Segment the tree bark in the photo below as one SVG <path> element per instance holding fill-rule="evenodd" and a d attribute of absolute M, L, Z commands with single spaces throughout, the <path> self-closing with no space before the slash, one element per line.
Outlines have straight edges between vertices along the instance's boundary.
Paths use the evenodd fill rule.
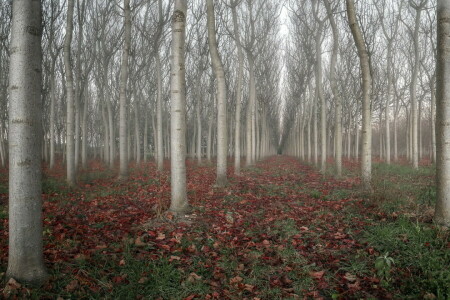
<path fill-rule="evenodd" d="M 74 88 L 71 58 L 71 47 L 73 27 L 74 0 L 68 0 L 67 22 L 66 27 L 66 33 L 64 45 L 64 60 L 66 80 L 67 109 L 66 124 L 67 122 L 66 137 L 66 148 L 67 182 L 69 186 L 76 186 L 75 177 L 76 171 L 75 167 L 74 146 L 74 100 Z"/>
<path fill-rule="evenodd" d="M 223 188 L 227 183 L 227 152 L 228 148 L 227 135 L 227 100 L 225 76 L 222 63 L 218 49 L 215 31 L 215 26 L 214 5 L 212 0 L 206 0 L 207 12 L 208 41 L 213 69 L 217 83 L 217 160 L 216 185 Z"/>
<path fill-rule="evenodd" d="M 171 71 L 171 136 L 171 200 L 170 211 L 176 214 L 181 214 L 186 213 L 189 209 L 186 187 L 186 121 L 185 117 L 186 113 L 186 98 L 185 75 L 185 38 L 186 24 L 187 0 L 175 0 L 175 5 L 172 17 L 172 48 Z"/>
<path fill-rule="evenodd" d="M 365 189 L 371 190 L 371 98 L 372 80 L 370 70 L 370 66 L 368 54 L 365 42 L 363 36 L 356 19 L 355 5 L 353 0 L 346 0 L 347 12 L 349 24 L 355 43 L 360 61 L 362 76 L 362 114 L 363 118 L 362 133 L 362 146 L 361 169 L 362 182 Z"/>
<path fill-rule="evenodd" d="M 39 285 L 46 281 L 48 276 L 44 265 L 43 256 L 41 179 L 42 129 L 42 55 L 41 38 L 42 34 L 41 1 L 14 1 L 12 11 L 11 45 L 9 79 L 10 100 L 9 105 L 9 152 L 10 156 L 9 173 L 9 247 L 7 277 L 25 283 Z"/>
<path fill-rule="evenodd" d="M 446 0 L 437 0 L 437 40 L 436 79 L 436 147 L 437 161 L 436 165 L 437 185 L 437 198 L 434 219 L 437 224 L 450 227 L 450 144 L 448 143 L 450 135 L 450 91 L 449 87 L 450 83 L 450 39 L 448 38 L 450 35 L 450 1 Z"/>
<path fill-rule="evenodd" d="M 130 0 L 124 0 L 124 40 L 122 56 L 122 60 L 120 74 L 119 110 L 119 121 L 120 159 L 119 180 L 126 180 L 128 177 L 128 152 L 127 129 L 127 97 L 128 65 L 128 60 L 131 41 L 131 17 Z"/>
<path fill-rule="evenodd" d="M 241 125 L 241 108 L 243 81 L 244 59 L 244 55 L 240 39 L 239 27 L 236 8 L 237 4 L 233 3 L 232 6 L 232 12 L 233 26 L 235 38 L 236 45 L 238 54 L 238 67 L 236 93 L 236 103 L 235 126 L 235 150 L 234 157 L 235 155 L 234 164 L 235 169 L 234 171 L 236 175 L 240 175 L 241 161 L 240 143 Z"/>
<path fill-rule="evenodd" d="M 337 77 L 338 77 L 336 69 L 338 50 L 339 52 L 339 33 L 333 12 L 330 5 L 329 0 L 323 0 L 327 11 L 329 21 L 332 29 L 333 37 L 333 45 L 331 58 L 330 63 L 330 83 L 335 102 L 335 133 L 334 131 L 335 139 L 335 158 L 336 174 L 339 178 L 342 174 L 342 100 L 338 90 L 337 81 Z"/>

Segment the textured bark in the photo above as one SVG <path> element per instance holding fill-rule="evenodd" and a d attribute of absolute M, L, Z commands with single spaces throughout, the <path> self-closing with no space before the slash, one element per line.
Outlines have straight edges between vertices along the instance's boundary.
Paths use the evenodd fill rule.
<path fill-rule="evenodd" d="M 241 136 L 241 108 L 243 81 L 244 59 L 244 55 L 240 39 L 238 19 L 237 16 L 236 5 L 232 5 L 232 13 L 234 36 L 235 40 L 238 54 L 238 67 L 236 93 L 236 103 L 235 126 L 235 142 L 234 165 L 235 169 L 234 171 L 236 175 L 240 175 L 241 161 L 240 142 Z"/>
<path fill-rule="evenodd" d="M 186 187 L 186 121 L 185 117 L 186 113 L 185 60 L 185 38 L 186 24 L 187 0 L 176 0 L 174 10 L 172 17 L 172 48 L 171 71 L 171 136 L 171 198 L 170 211 L 179 214 L 186 213 L 189 209 Z"/>
<path fill-rule="evenodd" d="M 413 36 L 414 52 L 414 57 L 411 80 L 410 89 L 411 106 L 412 128 L 411 144 L 412 152 L 411 151 L 413 168 L 418 169 L 419 158 L 418 141 L 418 106 L 417 95 L 416 91 L 420 60 L 419 51 L 419 36 L 420 18 L 422 9 L 426 2 L 422 1 L 419 6 L 412 5 L 416 11 L 415 24 Z"/>
<path fill-rule="evenodd" d="M 431 92 L 431 144 L 431 159 L 432 163 L 436 162 L 436 103 L 435 82 L 435 76 L 433 76 L 431 80 L 430 86 Z"/>
<path fill-rule="evenodd" d="M 247 104 L 246 123 L 246 166 L 250 166 L 254 163 L 253 156 L 253 145 L 254 143 L 252 133 L 253 122 L 254 112 L 254 105 L 256 94 L 255 80 L 254 59 L 252 54 L 247 50 L 247 58 L 249 66 L 249 99 Z"/>
<path fill-rule="evenodd" d="M 216 80 L 217 80 L 217 158 L 216 181 L 217 186 L 222 187 L 227 184 L 227 152 L 228 148 L 227 135 L 227 100 L 225 76 L 223 66 L 218 49 L 215 31 L 215 26 L 214 5 L 212 0 L 206 0 L 207 12 L 208 41 L 212 65 Z"/>
<path fill-rule="evenodd" d="M 9 111 L 9 152 L 10 156 L 9 173 L 9 247 L 7 277 L 12 278 L 24 283 L 39 285 L 43 283 L 47 278 L 43 257 L 41 179 L 42 129 L 42 99 L 41 95 L 42 87 L 42 55 L 41 38 L 42 34 L 41 1 L 21 1 L 17 0 L 13 2 L 10 54 L 9 87 L 10 94 Z"/>
<path fill-rule="evenodd" d="M 74 0 L 68 0 L 68 5 L 66 29 L 66 33 L 64 45 L 64 61 L 66 80 L 67 110 L 66 122 L 67 126 L 66 133 L 66 154 L 67 182 L 69 186 L 75 186 L 75 174 L 76 174 L 74 153 L 75 149 L 74 140 L 74 101 L 75 101 L 73 77 L 71 59 L 71 47 L 73 27 Z"/>
<path fill-rule="evenodd" d="M 327 11 L 329 21 L 332 29 L 333 37 L 333 45 L 331 58 L 330 63 L 330 83 L 333 95 L 335 102 L 335 130 L 334 134 L 335 142 L 335 155 L 336 175 L 341 177 L 342 173 L 342 100 L 338 90 L 337 81 L 337 70 L 336 72 L 337 57 L 339 49 L 339 33 L 333 12 L 330 5 L 329 0 L 323 0 Z"/>
<path fill-rule="evenodd" d="M 370 66 L 368 54 L 363 36 L 356 19 L 355 5 L 353 0 L 346 0 L 347 12 L 349 24 L 355 43 L 360 61 L 360 65 L 362 74 L 362 117 L 363 115 L 362 134 L 361 174 L 363 186 L 368 190 L 371 190 L 371 98 L 372 80 L 370 72 Z"/>
<path fill-rule="evenodd" d="M 160 57 L 158 52 L 156 55 L 157 89 L 157 100 L 156 123 L 157 132 L 156 141 L 156 158 L 158 172 L 163 170 L 164 151 L 163 146 L 163 136 L 162 113 L 162 74 Z"/>
<path fill-rule="evenodd" d="M 119 180 L 126 180 L 128 177 L 128 149 L 127 126 L 127 92 L 128 70 L 128 62 L 131 40 L 131 17 L 130 0 L 124 0 L 124 40 L 121 65 L 120 76 L 119 106 L 119 145 L 120 157 Z"/>
<path fill-rule="evenodd" d="M 450 1 L 446 0 L 437 0 L 437 40 L 436 81 L 436 131 L 437 161 L 436 165 L 437 185 L 437 199 L 434 218 L 436 223 L 445 226 L 450 227 L 450 127 L 450 39 L 448 38 L 450 35 Z"/>

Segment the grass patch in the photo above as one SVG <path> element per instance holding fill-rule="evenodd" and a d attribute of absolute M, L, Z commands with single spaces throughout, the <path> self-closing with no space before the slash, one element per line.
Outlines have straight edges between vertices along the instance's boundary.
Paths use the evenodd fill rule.
<path fill-rule="evenodd" d="M 447 267 L 450 260 L 450 252 L 448 248 L 448 244 L 450 240 L 449 233 L 428 225 L 417 223 L 415 224 L 408 219 L 400 217 L 396 221 L 377 225 L 373 227 L 366 233 L 365 238 L 368 243 L 374 246 L 381 256 L 389 252 L 389 256 L 393 259 L 394 265 L 386 276 L 385 281 L 392 288 L 398 288 L 405 298 L 422 298 L 426 293 L 433 294 L 439 299 L 448 299 L 450 296 L 450 271 Z"/>

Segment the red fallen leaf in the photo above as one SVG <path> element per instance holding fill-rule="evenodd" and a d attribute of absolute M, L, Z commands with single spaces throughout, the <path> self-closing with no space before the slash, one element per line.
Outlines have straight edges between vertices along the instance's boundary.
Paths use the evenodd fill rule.
<path fill-rule="evenodd" d="M 188 278 L 187 281 L 192 282 L 194 282 L 202 279 L 202 276 L 200 276 L 197 274 L 193 272 L 191 273 L 190 273 Z"/>
<path fill-rule="evenodd" d="M 181 257 L 177 256 L 172 256 L 174 255 L 170 256 L 169 262 L 171 262 L 175 260 L 180 261 L 181 259 Z"/>
<path fill-rule="evenodd" d="M 244 287 L 245 285 L 244 289 L 250 292 L 253 292 L 254 288 L 254 286 L 249 284 L 245 284 Z"/>
<path fill-rule="evenodd" d="M 112 278 L 112 282 L 118 284 L 122 283 L 123 282 L 125 278 L 122 276 L 116 276 Z"/>
<path fill-rule="evenodd" d="M 307 227 L 303 226 L 299 228 L 301 229 L 300 230 L 304 231 L 308 231 L 310 229 Z"/>
<path fill-rule="evenodd" d="M 198 296 L 196 294 L 192 294 L 192 295 L 187 296 L 189 297 L 184 298 L 184 300 L 191 300 L 195 298 L 196 297 Z"/>
<path fill-rule="evenodd" d="M 124 266 L 126 263 L 124 259 L 122 259 L 121 261 L 120 259 L 119 266 Z"/>
<path fill-rule="evenodd" d="M 266 246 L 269 246 L 270 245 L 270 241 L 266 240 L 263 240 L 262 244 Z"/>
<path fill-rule="evenodd" d="M 168 251 L 170 251 L 170 246 L 168 245 L 162 244 L 164 245 L 160 245 L 160 247 Z"/>
<path fill-rule="evenodd" d="M 290 279 L 285 275 L 284 274 L 281 278 L 281 282 L 288 285 L 292 283 L 294 281 Z"/>
<path fill-rule="evenodd" d="M 230 279 L 230 284 L 234 284 L 239 283 L 243 281 L 243 278 L 239 276 L 237 276 L 235 277 Z"/>
<path fill-rule="evenodd" d="M 314 272 L 310 272 L 309 275 L 316 279 L 317 279 L 321 280 L 319 279 L 323 278 L 325 272 L 324 270 L 322 271 Z"/>
<path fill-rule="evenodd" d="M 69 292 L 73 292 L 79 285 L 79 284 L 78 280 L 72 280 L 65 288 L 66 291 Z"/>
<path fill-rule="evenodd" d="M 350 282 L 355 282 L 357 279 L 358 278 L 354 275 L 348 272 L 342 277 L 345 279 Z"/>
<path fill-rule="evenodd" d="M 143 284 L 147 282 L 148 280 L 148 278 L 146 277 L 141 277 L 138 282 L 139 284 Z"/>
<path fill-rule="evenodd" d="M 145 246 L 147 244 L 145 243 L 141 240 L 141 237 L 137 237 L 134 242 L 135 245 L 139 247 Z"/>
<path fill-rule="evenodd" d="M 157 235 L 156 240 L 164 240 L 166 236 L 165 235 L 164 233 L 158 233 L 158 237 Z"/>

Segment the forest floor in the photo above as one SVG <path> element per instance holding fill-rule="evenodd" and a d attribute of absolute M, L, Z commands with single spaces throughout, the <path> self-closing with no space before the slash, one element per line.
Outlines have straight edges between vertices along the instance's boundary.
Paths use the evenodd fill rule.
<path fill-rule="evenodd" d="M 153 162 L 132 167 L 128 182 L 118 182 L 101 164 L 93 162 L 89 172 L 80 173 L 78 189 L 70 190 L 63 184 L 64 172 L 61 166 L 52 172 L 46 170 L 43 184 L 45 261 L 51 276 L 49 281 L 39 289 L 26 287 L 14 282 L 2 283 L 0 293 L 4 298 L 65 299 L 342 299 L 382 299 L 397 298 L 448 299 L 450 295 L 450 232 L 433 225 L 431 221 L 435 195 L 434 168 L 428 164 L 415 171 L 407 165 L 389 165 L 375 162 L 373 168 L 374 193 L 359 190 L 357 163 L 345 161 L 345 174 L 339 181 L 328 174 L 322 175 L 313 167 L 288 156 L 274 156 L 243 170 L 241 176 L 230 175 L 227 188 L 214 188 L 215 173 L 213 165 L 198 165 L 193 161 L 188 161 L 188 196 L 194 212 L 181 222 L 175 222 L 174 217 L 166 212 L 170 197 L 169 173 L 157 174 Z M 0 277 L 4 278 L 7 264 L 7 179 L 4 169 L 0 175 Z"/>

